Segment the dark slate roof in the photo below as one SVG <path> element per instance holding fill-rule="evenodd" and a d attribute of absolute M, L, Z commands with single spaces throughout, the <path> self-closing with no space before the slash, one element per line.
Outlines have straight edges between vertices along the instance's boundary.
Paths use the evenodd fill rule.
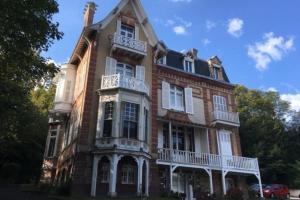
<path fill-rule="evenodd" d="M 183 67 L 183 60 L 185 56 L 185 54 L 172 50 L 168 50 L 167 52 L 166 59 L 166 65 L 180 70 L 184 70 Z M 208 77 L 210 77 L 209 66 L 208 62 L 200 59 L 197 59 L 194 61 L 195 65 L 195 72 L 196 74 Z M 224 68 L 223 69 L 223 73 L 224 81 L 229 83 L 229 80 Z"/>

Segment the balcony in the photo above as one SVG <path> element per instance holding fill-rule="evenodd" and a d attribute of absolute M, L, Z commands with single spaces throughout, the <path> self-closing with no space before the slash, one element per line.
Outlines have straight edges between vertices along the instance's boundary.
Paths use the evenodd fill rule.
<path fill-rule="evenodd" d="M 248 173 L 255 173 L 259 172 L 258 162 L 256 158 L 250 158 L 238 156 L 228 156 L 212 154 L 202 153 L 198 153 L 187 151 L 176 150 L 166 149 L 158 149 L 158 155 L 157 164 L 169 165 L 171 163 L 175 165 L 187 167 L 202 168 L 206 168 L 217 170 L 223 170 L 235 172 Z"/>
<path fill-rule="evenodd" d="M 135 91 L 144 93 L 148 95 L 149 97 L 149 88 L 147 84 L 143 81 L 135 78 L 133 77 L 126 77 L 119 74 L 114 74 L 112 75 L 106 76 L 102 76 L 101 89 L 101 90 L 105 90 L 118 88 L 122 88 Z"/>
<path fill-rule="evenodd" d="M 146 142 L 134 139 L 122 138 L 113 138 L 107 137 L 109 138 L 101 138 L 96 140 L 96 147 L 102 149 L 110 149 L 114 148 L 124 150 L 135 151 L 139 151 L 143 150 L 145 152 L 149 152 L 149 147 L 147 143 Z"/>
<path fill-rule="evenodd" d="M 240 124 L 239 120 L 239 116 L 238 113 L 232 112 L 217 111 L 213 111 L 211 114 L 211 120 L 212 124 L 216 125 L 217 124 L 223 124 L 233 126 L 237 126 L 238 128 Z"/>
<path fill-rule="evenodd" d="M 128 56 L 138 57 L 137 58 L 146 56 L 147 54 L 147 43 L 143 41 L 137 40 L 132 38 L 126 37 L 117 33 L 116 32 L 113 36 L 112 41 L 112 48 L 113 50 Z"/>

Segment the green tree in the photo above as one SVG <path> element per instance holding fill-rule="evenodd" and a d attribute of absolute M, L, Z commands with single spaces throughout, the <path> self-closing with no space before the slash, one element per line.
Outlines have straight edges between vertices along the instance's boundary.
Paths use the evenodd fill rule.
<path fill-rule="evenodd" d="M 0 92 L 0 178 L 13 182 L 22 182 L 37 177 L 44 148 L 45 136 L 47 132 L 47 109 L 51 106 L 47 104 L 49 98 L 48 92 L 38 91 L 42 94 L 30 93 L 42 78 L 47 79 L 51 78 L 58 69 L 54 64 L 48 63 L 46 58 L 41 55 L 42 51 L 47 51 L 51 44 L 56 40 L 61 39 L 62 34 L 58 29 L 58 23 L 51 22 L 53 15 L 58 12 L 58 5 L 55 0 L 1 0 L 0 6 Z M 43 97 L 46 101 L 42 102 Z"/>
<path fill-rule="evenodd" d="M 286 155 L 286 151 L 283 147 L 283 143 L 285 136 L 285 122 L 284 117 L 289 111 L 289 106 L 287 102 L 281 100 L 279 94 L 274 92 L 264 92 L 256 90 L 250 90 L 242 86 L 236 86 L 235 93 L 238 105 L 238 111 L 240 114 L 240 122 L 241 120 L 240 132 L 242 151 L 245 156 L 254 156 L 258 158 L 263 179 L 264 182 L 279 182 L 289 184 L 289 171 L 287 170 Z"/>

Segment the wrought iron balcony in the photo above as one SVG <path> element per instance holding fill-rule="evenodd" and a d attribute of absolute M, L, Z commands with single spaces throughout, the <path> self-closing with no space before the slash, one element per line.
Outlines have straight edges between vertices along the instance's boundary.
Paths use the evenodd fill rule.
<path fill-rule="evenodd" d="M 129 55 L 141 56 L 145 56 L 147 52 L 147 43 L 143 41 L 138 40 L 121 35 L 117 33 L 114 33 L 112 41 L 112 44 L 113 50 L 117 50 L 125 53 Z"/>
<path fill-rule="evenodd" d="M 198 168 L 208 168 L 216 170 L 225 170 L 239 172 L 247 173 L 251 173 L 258 172 L 259 168 L 257 158 L 250 158 L 238 156 L 233 156 L 221 155 L 202 153 L 198 153 L 187 151 L 168 149 L 162 148 L 164 149 L 158 149 L 158 155 L 157 164 L 163 164 L 167 165 L 171 163 L 177 165 L 188 166 Z"/>
<path fill-rule="evenodd" d="M 120 138 L 116 138 L 108 137 L 106 138 L 100 138 L 96 140 L 96 147 L 106 149 L 110 149 L 114 148 L 118 149 L 134 151 L 140 151 L 141 149 L 146 152 L 149 152 L 149 146 L 145 141 L 135 140 L 137 139 Z"/>
<path fill-rule="evenodd" d="M 143 81 L 135 78 L 133 77 L 126 77 L 119 74 L 115 74 L 107 76 L 102 76 L 101 89 L 102 90 L 112 89 L 117 88 L 123 88 L 140 92 L 147 94 L 149 97 L 149 88 L 147 84 Z"/>
<path fill-rule="evenodd" d="M 213 111 L 211 114 L 211 122 L 215 124 L 218 123 L 225 124 L 229 125 L 238 126 L 240 125 L 239 118 L 239 117 L 238 113 L 232 112 L 217 111 Z"/>

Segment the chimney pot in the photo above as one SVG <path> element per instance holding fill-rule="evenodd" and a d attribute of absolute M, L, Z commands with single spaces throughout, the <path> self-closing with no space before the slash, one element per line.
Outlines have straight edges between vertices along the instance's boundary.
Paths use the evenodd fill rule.
<path fill-rule="evenodd" d="M 85 27 L 91 25 L 93 22 L 94 14 L 97 6 L 93 1 L 89 1 L 85 6 L 84 11 L 84 25 Z"/>

